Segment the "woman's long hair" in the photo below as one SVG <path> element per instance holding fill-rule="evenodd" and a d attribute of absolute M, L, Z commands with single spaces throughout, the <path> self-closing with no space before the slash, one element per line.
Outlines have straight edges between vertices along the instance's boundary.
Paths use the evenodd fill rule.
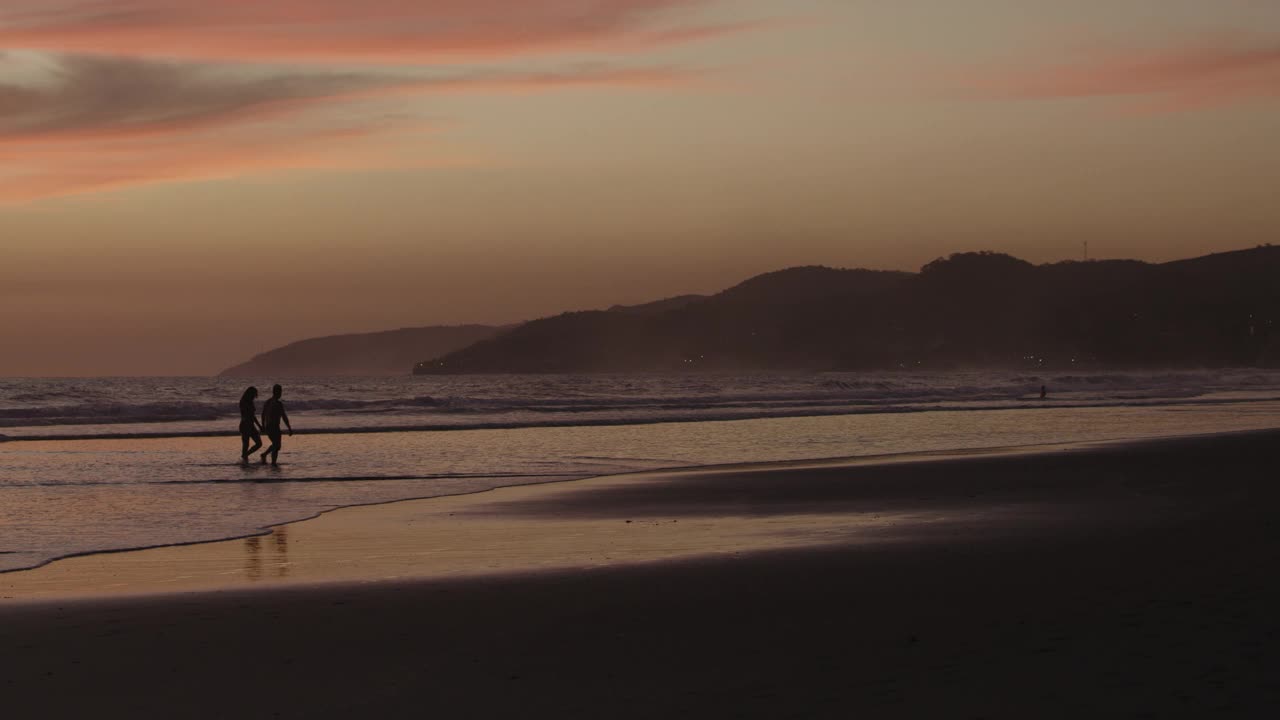
<path fill-rule="evenodd" d="M 243 392 L 241 399 L 241 403 L 248 401 L 252 402 L 259 395 L 256 386 L 250 386 Z"/>

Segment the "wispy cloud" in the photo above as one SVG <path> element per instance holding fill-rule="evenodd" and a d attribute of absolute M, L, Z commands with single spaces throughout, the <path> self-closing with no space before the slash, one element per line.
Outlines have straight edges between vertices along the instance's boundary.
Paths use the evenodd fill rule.
<path fill-rule="evenodd" d="M 675 84 L 689 80 L 694 74 L 672 68 L 623 68 L 602 64 L 576 64 L 558 71 L 531 72 L 487 70 L 435 73 L 414 72 L 350 73 L 307 71 L 249 71 L 206 65 L 88 56 L 51 56 L 23 82 L 8 81 L 0 72 L 0 139 L 49 140 L 67 134 L 108 136 L 231 125 L 253 120 L 301 113 L 311 107 L 394 92 L 529 90 L 590 85 L 642 86 Z M 17 64 L 0 58 L 0 69 Z"/>
<path fill-rule="evenodd" d="M 491 69 L 442 72 L 360 72 L 282 71 L 105 57 L 31 55 L 0 58 L 0 105 L 0 200 L 20 201 L 160 182 L 209 179 L 288 169 L 341 169 L 454 163 L 458 152 L 442 149 L 437 157 L 408 159 L 391 138 L 431 127 L 427 119 L 399 111 L 391 118 L 356 105 L 355 118 L 323 111 L 400 93 L 513 92 L 596 85 L 619 86 L 669 85 L 688 81 L 688 74 L 676 69 L 616 67 L 604 64 L 572 65 L 557 71 L 522 72 Z"/>
<path fill-rule="evenodd" d="M 694 20 L 713 0 L 228 0 L 4 0 L 0 12 L 0 56 L 0 200 L 24 200 L 145 184 L 304 168 L 381 167 L 405 162 L 386 140 L 395 134 L 430 128 L 419 102 L 388 102 L 388 98 L 466 92 L 509 94 L 588 86 L 636 88 L 669 87 L 689 82 L 697 73 L 679 67 L 642 65 L 645 50 L 701 41 L 754 28 L 753 23 Z M 610 59 L 583 64 L 582 55 Z"/>
<path fill-rule="evenodd" d="M 623 51 L 695 40 L 746 29 L 747 25 L 679 22 L 677 12 L 707 7 L 709 0 L 330 0 L 8 0 L 0 11 L 0 45 L 13 48 L 242 61 L 311 61 L 438 62 L 444 58 L 505 57 L 548 51 L 581 50 Z"/>
<path fill-rule="evenodd" d="M 1153 111 L 1183 111 L 1215 107 L 1249 101 L 1280 98 L 1280 41 L 1253 44 L 1203 42 L 1154 51 L 1102 52 L 1093 57 L 1074 62 L 989 71 L 963 82 L 968 89 L 982 97 L 996 99 L 1031 100 L 1086 98 L 1116 98 L 1128 100 L 1132 106 Z"/>
<path fill-rule="evenodd" d="M 231 138 L 215 130 L 182 130 L 155 136 L 125 136 L 104 140 L 69 135 L 55 143 L 28 144 L 0 140 L 0 202 L 23 202 L 167 182 L 190 182 L 296 170 L 330 170 L 414 166 L 447 162 L 445 155 L 412 163 L 385 146 L 386 128 L 307 128 L 286 133 L 265 129 Z"/>
<path fill-rule="evenodd" d="M 236 72 L 209 66 L 85 56 L 40 57 L 40 64 L 0 60 L 0 69 L 16 70 L 26 64 L 26 82 L 6 82 L 6 74 L 0 74 L 0 138 L 36 140 L 67 136 L 142 134 L 160 130 L 191 129 L 236 122 L 272 114 L 293 113 L 312 105 L 355 95 L 412 85 L 412 79 L 373 74 L 277 72 L 271 74 Z"/>

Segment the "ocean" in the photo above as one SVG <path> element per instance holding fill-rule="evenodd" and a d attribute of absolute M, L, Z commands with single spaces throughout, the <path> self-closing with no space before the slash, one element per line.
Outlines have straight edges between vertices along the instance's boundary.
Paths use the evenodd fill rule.
<path fill-rule="evenodd" d="M 1280 370 L 1037 373 L 995 371 L 722 375 L 442 376 L 353 379 L 102 378 L 96 379 L 0 379 L 0 571 L 33 567 L 70 555 L 224 539 L 261 533 L 265 528 L 346 506 L 482 491 L 496 487 L 655 469 L 717 464 L 833 458 L 1214 433 L 1280 427 Z M 297 436 L 286 438 L 280 468 L 239 464 L 238 398 L 249 383 L 268 393 L 271 383 L 280 381 Z"/>

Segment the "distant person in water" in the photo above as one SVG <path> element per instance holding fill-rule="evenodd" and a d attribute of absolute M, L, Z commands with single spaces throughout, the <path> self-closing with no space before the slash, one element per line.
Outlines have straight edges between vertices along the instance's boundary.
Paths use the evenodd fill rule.
<path fill-rule="evenodd" d="M 282 401 L 282 386 L 276 383 L 273 387 L 273 396 L 264 403 L 262 415 L 262 427 L 272 444 L 261 456 L 261 462 L 265 464 L 269 454 L 271 458 L 271 465 L 277 465 L 277 458 L 282 445 L 282 434 L 280 426 L 282 421 L 292 437 L 292 429 Z"/>
<path fill-rule="evenodd" d="M 263 446 L 259 431 L 262 427 L 257 417 L 255 401 L 258 395 L 257 387 L 251 386 L 242 395 L 239 404 L 241 418 L 239 428 L 242 441 L 242 461 L 247 463 L 249 456 Z M 249 445 L 251 439 L 254 443 L 251 449 Z"/>
<path fill-rule="evenodd" d="M 1047 399 L 1047 386 L 1042 385 L 1040 392 L 1040 399 L 1043 400 Z"/>

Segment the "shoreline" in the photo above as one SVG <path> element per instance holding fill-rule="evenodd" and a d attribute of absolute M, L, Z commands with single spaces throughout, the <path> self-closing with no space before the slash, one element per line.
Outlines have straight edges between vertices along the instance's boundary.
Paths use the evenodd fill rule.
<path fill-rule="evenodd" d="M 169 581 L 176 567 L 192 575 L 230 571 L 255 580 L 118 595 L 64 593 L 0 603 L 0 687 L 16 717 L 409 717 L 431 712 L 449 717 L 989 717 L 1268 717 L 1280 701 L 1279 537 L 1274 510 L 1280 498 L 1274 479 L 1280 430 L 908 462 L 707 468 L 526 486 L 335 512 L 249 540 L 67 561 L 121 580 L 125 571 Z"/>
<path fill-rule="evenodd" d="M 904 462 L 956 459 L 968 457 L 993 457 L 1012 454 L 1021 455 L 1147 443 L 1268 433 L 1268 430 L 1242 430 L 1166 437 L 1043 443 L 1023 445 L 921 451 L 853 456 L 663 467 L 599 475 L 561 476 L 542 482 L 495 486 L 481 490 L 444 495 L 431 495 L 337 506 L 320 510 L 306 516 L 289 519 L 263 526 L 254 531 L 214 538 L 101 550 L 90 550 L 57 556 L 28 567 L 0 569 L 0 588 L 6 575 L 35 571 L 63 561 L 165 549 L 197 546 L 269 536 L 278 528 L 312 521 L 334 512 L 442 499 L 474 496 L 514 487 L 537 487 L 632 476 L 738 470 L 801 469 L 835 465 L 847 467 Z M 245 480 L 236 482 L 267 484 L 275 481 Z M 483 479 L 502 479 L 498 476 L 487 476 Z M 426 479 L 412 477 L 398 479 Z"/>
<path fill-rule="evenodd" d="M 111 558 L 122 557 L 130 559 L 140 554 L 164 554 L 169 566 L 183 565 L 183 551 L 199 553 L 212 547 L 226 548 L 235 543 L 270 537 L 338 514 L 364 511 L 368 522 L 377 524 L 379 513 L 402 523 L 395 508 L 403 506 L 406 512 L 412 512 L 419 506 L 448 508 L 449 515 L 476 506 L 507 502 L 507 495 L 531 500 L 541 493 L 571 493 L 602 485 L 616 485 L 655 479 L 685 478 L 721 474 L 785 474 L 821 471 L 872 471 L 897 465 L 936 464 L 942 465 L 1022 458 L 1040 458 L 1044 460 L 1080 453 L 1106 454 L 1135 449 L 1173 448 L 1185 444 L 1236 440 L 1265 442 L 1280 431 L 1247 430 L 1168 437 L 1053 443 L 970 449 L 938 450 L 858 456 L 684 466 L 639 470 L 595 476 L 565 477 L 544 482 L 497 486 L 477 491 L 347 505 L 323 509 L 308 516 L 270 524 L 255 531 L 222 538 L 128 548 L 89 551 L 56 557 L 34 566 L 0 571 L 0 604 L 15 601 L 5 588 L 26 587 L 28 575 L 70 562 L 76 565 L 65 573 L 72 576 L 78 569 L 100 563 L 112 564 Z M 221 585 L 214 583 L 182 591 L 218 591 L 248 587 L 242 580 L 240 585 Z M 93 597 L 93 586 L 61 585 L 75 597 Z M 162 591 L 155 577 L 139 578 L 153 592 Z M 371 578 L 345 576 L 335 582 L 365 582 Z M 320 577 L 313 584 L 333 582 Z M 503 572 L 520 571 L 509 567 Z M 430 579 L 429 572 L 419 579 Z"/>
<path fill-rule="evenodd" d="M 431 495 L 344 505 L 323 509 L 306 516 L 284 520 L 264 526 L 254 531 L 207 539 L 100 550 L 91 550 L 56 556 L 29 567 L 0 569 L 0 578 L 7 574 L 33 571 L 64 560 L 168 548 L 195 546 L 270 535 L 274 528 L 313 520 L 330 513 L 344 510 L 480 494 L 509 487 L 553 485 L 570 482 L 655 473 L 691 472 L 706 469 L 737 469 L 800 466 L 831 463 L 852 465 L 879 461 L 888 462 L 900 457 L 904 462 L 913 458 L 941 458 L 1020 451 L 1034 452 L 1040 449 L 1099 443 L 1117 443 L 1140 442 L 1145 439 L 1102 441 L 1082 441 L 1078 443 L 1048 443 L 999 447 L 944 450 L 933 450 L 860 456 L 842 456 L 806 459 L 676 466 L 644 469 L 598 475 L 549 475 L 555 478 L 542 482 L 495 486 L 481 490 L 444 495 Z M 527 478 L 531 475 L 476 475 L 480 479 Z M 288 481 L 239 480 L 222 482 L 269 484 Z M 1209 436 L 1266 431 L 1247 430 L 1205 434 Z M 415 480 L 432 478 L 424 476 L 404 476 L 393 479 Z M 308 483 L 328 478 L 305 478 Z"/>

